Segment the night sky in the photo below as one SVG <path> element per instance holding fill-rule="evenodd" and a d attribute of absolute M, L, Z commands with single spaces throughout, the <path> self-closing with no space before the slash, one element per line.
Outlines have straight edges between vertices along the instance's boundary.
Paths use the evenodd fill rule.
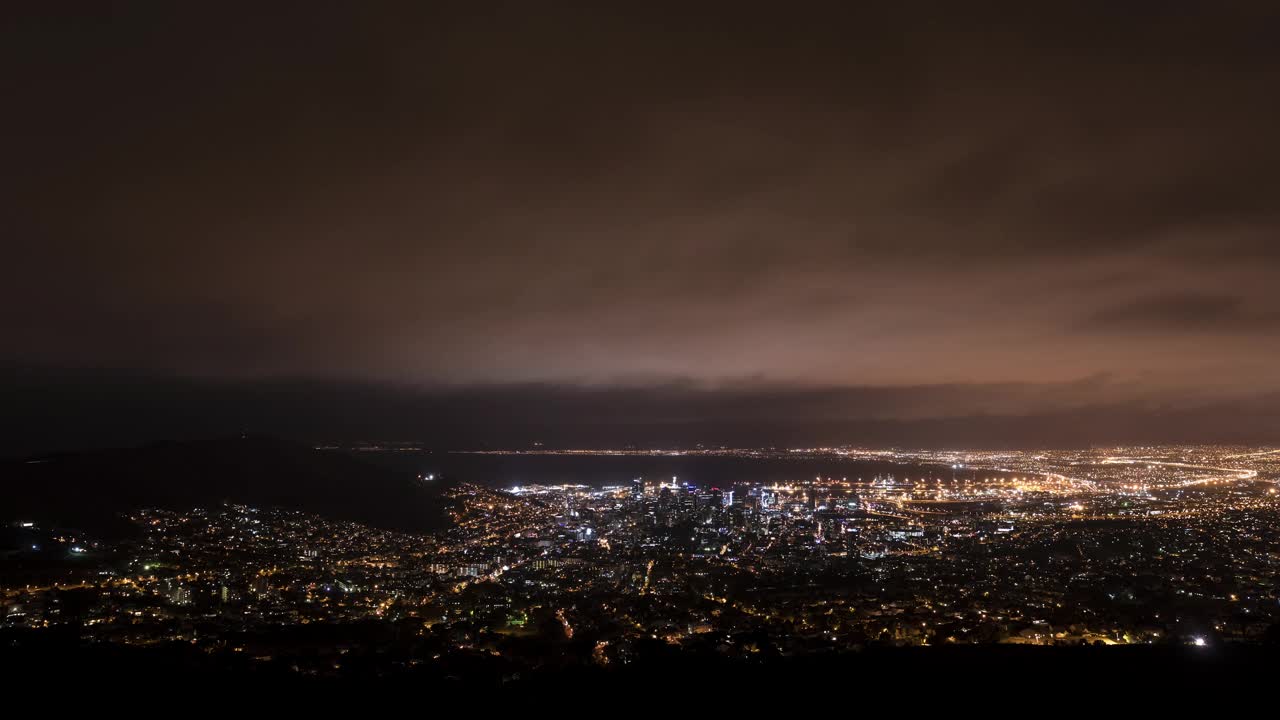
<path fill-rule="evenodd" d="M 1268 2 L 872 3 L 542 3 L 28 3 L 0 19 L 0 176 L 5 244 L 0 300 L 6 453 L 244 430 L 317 438 L 400 437 L 444 444 L 778 442 L 1025 445 L 1170 440 L 1280 441 L 1280 5 Z"/>

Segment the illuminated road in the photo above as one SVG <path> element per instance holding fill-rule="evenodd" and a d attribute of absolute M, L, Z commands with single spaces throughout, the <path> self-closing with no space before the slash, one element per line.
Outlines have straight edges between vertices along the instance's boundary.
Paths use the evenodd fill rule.
<path fill-rule="evenodd" d="M 1200 465 L 1187 463 L 1151 460 L 1136 458 L 1110 457 L 1102 459 L 1101 464 L 1143 465 L 1173 467 L 1188 469 L 1209 471 L 1217 473 L 1230 473 L 1226 476 L 1216 476 L 1185 481 L 1174 486 L 1183 487 L 1203 484 L 1207 484 L 1222 480 L 1251 480 L 1257 478 L 1258 471 L 1241 468 L 1230 468 Z"/>
<path fill-rule="evenodd" d="M 1272 455 L 1280 454 L 1280 448 L 1271 450 L 1233 455 L 1224 456 L 1228 459 L 1262 457 Z"/>

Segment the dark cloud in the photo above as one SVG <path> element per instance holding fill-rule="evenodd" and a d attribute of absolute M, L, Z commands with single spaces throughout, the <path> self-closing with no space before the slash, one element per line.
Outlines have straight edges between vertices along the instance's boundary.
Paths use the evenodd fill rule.
<path fill-rule="evenodd" d="M 1192 292 L 1186 292 L 1145 298 L 1101 309 L 1086 318 L 1081 324 L 1081 329 L 1122 332 L 1157 333 L 1220 333 L 1263 332 L 1280 330 L 1280 313 L 1251 308 L 1241 297 L 1226 295 L 1208 295 Z"/>
<path fill-rule="evenodd" d="M 592 387 L 537 384 L 454 388 L 323 381 L 239 381 L 157 378 L 151 373 L 9 369 L 0 383 L 7 404 L 0 431 L 0 457 L 62 450 L 249 433 L 280 435 L 307 442 L 373 440 L 413 441 L 431 449 L 525 447 L 535 442 L 562 447 L 664 447 L 695 444 L 805 446 L 823 444 L 1034 447 L 1151 442 L 1265 442 L 1280 432 L 1280 393 L 1198 398 L 1179 393 L 1160 393 L 1102 376 L 1056 385 L 940 385 L 907 387 L 803 388 L 750 384 L 712 389 L 690 382 L 624 387 Z"/>
<path fill-rule="evenodd" d="M 701 387 L 926 388 L 947 398 L 951 388 L 1073 387 L 1078 378 L 1104 376 L 1147 393 L 1199 399 L 1280 388 L 1275 327 L 1280 146 L 1280 49 L 1273 37 L 1280 10 L 1274 3 L 1072 3 L 1050 8 L 1013 3 L 823 3 L 490 3 L 200 5 L 141 2 L 23 5 L 0 26 L 1 198 L 7 245 L 0 293 L 1 361 L 29 366 L 139 368 L 153 375 L 232 380 L 310 378 L 440 386 L 659 386 L 684 379 Z M 1050 391 L 1059 411 L 1079 404 Z M 916 402 L 889 392 L 885 404 Z"/>

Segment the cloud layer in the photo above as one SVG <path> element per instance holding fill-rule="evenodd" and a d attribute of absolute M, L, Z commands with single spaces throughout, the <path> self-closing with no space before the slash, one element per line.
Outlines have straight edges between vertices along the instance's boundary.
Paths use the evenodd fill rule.
<path fill-rule="evenodd" d="M 973 388 L 975 408 L 1002 401 L 1008 387 L 1046 387 L 1058 411 L 1100 401 L 1082 378 L 1110 377 L 1116 403 L 1154 395 L 1188 404 L 1280 389 L 1280 242 L 1280 96 L 1275 4 L 1166 4 L 1138 9 L 1086 2 L 1051 11 L 988 6 L 854 9 L 836 2 L 781 12 L 775 3 L 617 9 L 572 3 L 410 6 L 393 13 L 313 4 L 267 8 L 148 6 L 28 9 L 0 31 L 6 233 L 11 240 L 0 298 L 5 363 L 36 366 L 137 368 L 153 374 L 222 379 L 312 378 L 434 386 L 632 387 L 684 383 L 731 392 L 740 386 L 878 390 Z"/>

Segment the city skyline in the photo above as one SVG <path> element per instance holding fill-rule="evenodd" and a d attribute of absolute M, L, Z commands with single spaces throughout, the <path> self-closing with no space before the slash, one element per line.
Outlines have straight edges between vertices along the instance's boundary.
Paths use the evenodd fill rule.
<path fill-rule="evenodd" d="M 1280 504 L 1280 450 L 1206 445 L 1065 451 L 912 451 L 838 447 L 656 451 L 537 450 L 442 454 L 395 446 L 290 449 L 247 437 L 213 448 L 217 465 L 247 452 L 260 476 L 248 485 L 189 488 L 175 496 L 165 482 L 182 466 L 201 477 L 201 447 L 157 448 L 133 454 L 50 458 L 25 469 L 24 489 L 58 481 L 68 492 L 0 529 L 13 545 L 0 560 L 0 636 L 34 648 L 42 633 L 76 631 L 88 648 L 151 648 L 133 658 L 167 659 L 189 678 L 202 678 L 201 662 L 246 681 L 292 683 L 307 677 L 342 689 L 361 679 L 462 683 L 520 692 L 589 678 L 606 684 L 668 674 L 675 663 L 734 682 L 761 672 L 778 682 L 809 669 L 835 674 L 854 666 L 897 683 L 919 682 L 907 668 L 943 652 L 929 688 L 967 685 L 972 676 L 1063 681 L 1107 663 L 1130 662 L 1126 680 L 1192 671 L 1199 686 L 1240 683 L 1267 669 L 1280 635 L 1272 537 Z M 319 513 L 333 487 L 307 481 L 289 503 L 273 502 L 293 462 L 364 476 L 362 509 L 349 501 Z M 138 483 L 161 467 L 161 483 L 123 505 L 117 497 L 88 498 L 116 468 Z M 391 485 L 372 482 L 376 467 L 399 468 Z M 95 506 L 87 516 L 67 514 L 84 502 Z M 77 516 L 92 524 L 73 529 L 64 522 Z"/>

